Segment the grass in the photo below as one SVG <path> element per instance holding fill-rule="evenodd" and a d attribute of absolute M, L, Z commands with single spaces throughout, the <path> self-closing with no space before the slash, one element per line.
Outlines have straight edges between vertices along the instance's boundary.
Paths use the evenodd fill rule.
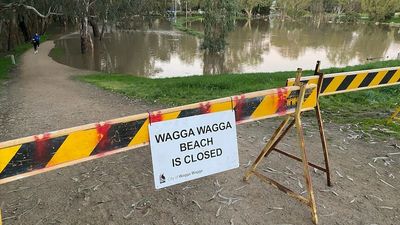
<path fill-rule="evenodd" d="M 385 22 L 390 23 L 400 23 L 400 17 L 394 17 L 392 18 L 391 18 L 385 21 Z"/>
<path fill-rule="evenodd" d="M 0 57 L 0 82 L 1 82 L 9 78 L 8 74 L 9 72 L 13 66 L 9 57 Z"/>
<path fill-rule="evenodd" d="M 203 17 L 201 16 L 192 16 L 192 17 L 185 18 L 187 17 L 178 17 L 175 23 L 173 24 L 174 28 L 178 30 L 194 36 L 201 38 L 204 36 L 204 33 L 191 28 L 187 26 L 186 27 L 186 23 L 189 23 L 203 20 Z"/>
<path fill-rule="evenodd" d="M 264 73 L 242 74 L 226 74 L 215 76 L 198 76 L 171 78 L 155 79 L 122 74 L 94 74 L 77 77 L 77 79 L 90 83 L 110 91 L 121 93 L 130 97 L 142 99 L 148 102 L 160 102 L 167 105 L 175 106 L 235 95 L 243 93 L 279 87 L 284 86 L 286 79 L 296 76 L 294 71 L 287 72 Z M 400 102 L 400 88 L 396 86 L 390 87 L 331 96 L 321 97 L 321 105 L 326 117 L 340 123 L 356 123 L 364 130 L 382 134 L 393 133 L 394 136 L 400 137 L 400 125 L 396 124 L 386 125 L 386 121 L 391 111 L 393 111 Z M 342 68 L 331 68 L 322 71 L 325 73 L 331 73 L 400 66 L 400 61 L 396 60 L 384 61 L 355 66 L 351 66 Z M 314 71 L 304 71 L 304 75 L 311 75 Z M 385 128 L 377 130 L 376 127 Z"/>
<path fill-rule="evenodd" d="M 0 59 L 0 83 L 5 80 L 9 78 L 9 74 L 11 70 L 15 65 L 12 64 L 11 59 L 9 56 L 1 56 Z M 32 48 L 32 44 L 30 43 L 24 43 L 20 45 L 19 45 L 12 51 L 7 53 L 6 55 L 11 55 L 12 53 L 15 57 L 16 62 L 18 65 L 19 56 L 21 55 L 28 50 Z M 41 42 L 47 41 L 47 37 L 48 36 L 45 35 L 41 36 Z M 0 88 L 1 90 L 1 86 L 0 84 Z"/>

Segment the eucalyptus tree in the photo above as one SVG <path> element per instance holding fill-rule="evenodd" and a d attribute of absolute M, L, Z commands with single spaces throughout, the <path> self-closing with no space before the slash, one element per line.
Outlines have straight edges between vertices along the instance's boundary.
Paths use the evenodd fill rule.
<path fill-rule="evenodd" d="M 237 12 L 237 0 L 205 0 L 205 6 L 204 24 L 205 28 L 204 33 L 205 34 L 203 42 L 202 47 L 210 52 L 220 52 L 225 49 L 226 41 L 225 39 L 228 32 L 233 29 L 235 17 Z"/>

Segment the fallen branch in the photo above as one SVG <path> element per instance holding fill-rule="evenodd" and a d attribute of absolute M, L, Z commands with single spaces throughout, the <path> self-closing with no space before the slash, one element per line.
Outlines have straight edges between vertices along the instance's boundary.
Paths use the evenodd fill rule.
<path fill-rule="evenodd" d="M 219 206 L 219 207 L 216 213 L 216 217 L 218 217 L 220 214 L 220 212 L 222 208 L 222 206 Z"/>
<path fill-rule="evenodd" d="M 338 176 L 342 178 L 344 177 L 342 174 L 337 171 L 335 171 Z"/>
<path fill-rule="evenodd" d="M 200 210 L 202 210 L 202 208 L 198 202 L 194 200 L 192 200 L 193 203 L 197 205 Z"/>
<path fill-rule="evenodd" d="M 393 210 L 394 208 L 393 207 L 385 206 L 378 206 L 378 208 L 383 209 Z"/>
<path fill-rule="evenodd" d="M 381 179 L 380 180 L 381 182 L 394 189 L 396 189 L 394 186 L 385 181 Z"/>
<path fill-rule="evenodd" d="M 224 189 L 222 188 L 218 190 L 217 190 L 213 196 L 209 199 L 206 201 L 210 201 L 214 199 L 215 199 L 215 197 Z"/>
<path fill-rule="evenodd" d="M 248 185 L 244 185 L 240 187 L 235 189 L 235 191 L 238 191 L 246 187 Z"/>

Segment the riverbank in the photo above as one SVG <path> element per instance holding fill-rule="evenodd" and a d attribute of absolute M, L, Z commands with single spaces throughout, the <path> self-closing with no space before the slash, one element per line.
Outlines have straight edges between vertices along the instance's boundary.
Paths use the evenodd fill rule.
<path fill-rule="evenodd" d="M 294 71 L 286 72 L 264 73 L 244 74 L 226 74 L 215 76 L 198 76 L 156 79 L 152 79 L 123 74 L 111 74 L 97 73 L 76 78 L 107 90 L 123 94 L 133 98 L 137 98 L 142 99 L 148 102 L 159 102 L 163 104 L 171 105 L 175 106 L 214 99 L 243 93 L 284 86 L 287 79 L 296 76 Z M 380 135 L 400 137 L 400 124 L 387 124 L 386 120 L 399 103 L 400 95 L 400 90 L 398 86 L 390 87 L 331 96 L 321 98 L 321 105 L 325 113 L 325 117 L 339 123 L 351 124 L 363 131 L 368 131 Z M 341 68 L 330 68 L 322 71 L 327 74 L 332 73 L 400 66 L 400 61 L 396 60 L 391 60 Z M 312 75 L 314 71 L 304 71 L 304 76 Z"/>
<path fill-rule="evenodd" d="M 199 38 L 203 38 L 204 36 L 204 32 L 196 30 L 187 25 L 190 24 L 194 22 L 202 22 L 204 18 L 201 16 L 192 16 L 190 17 L 178 17 L 175 23 L 173 23 L 173 27 L 178 30 L 185 33 L 195 36 Z"/>

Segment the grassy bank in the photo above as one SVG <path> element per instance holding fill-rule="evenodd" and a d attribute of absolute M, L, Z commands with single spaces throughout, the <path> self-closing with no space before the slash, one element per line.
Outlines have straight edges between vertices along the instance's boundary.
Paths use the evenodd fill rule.
<path fill-rule="evenodd" d="M 186 25 L 194 22 L 202 21 L 204 17 L 200 16 L 193 16 L 191 17 L 178 17 L 175 23 L 173 23 L 173 27 L 178 30 L 194 36 L 201 38 L 204 36 L 204 33 L 200 31 L 198 31 L 194 29 L 189 26 Z"/>
<path fill-rule="evenodd" d="M 11 54 L 15 56 L 16 63 L 18 64 L 19 60 L 19 55 L 20 57 L 23 53 L 32 48 L 32 44 L 30 43 L 26 43 L 19 45 L 12 51 L 5 54 L 3 55 L 5 56 L 0 56 L 0 83 L 5 80 L 9 78 L 9 73 L 11 70 L 15 65 L 12 64 L 11 59 L 8 55 L 12 55 Z M 45 35 L 41 36 L 41 42 L 47 41 L 47 37 L 48 36 Z M 1 90 L 1 86 L 0 84 L 0 88 Z"/>
<path fill-rule="evenodd" d="M 227 74 L 215 76 L 197 76 L 178 78 L 152 79 L 122 74 L 93 74 L 77 78 L 81 80 L 111 91 L 117 92 L 135 98 L 139 98 L 151 102 L 155 101 L 174 106 L 245 93 L 260 90 L 285 86 L 286 79 L 296 76 L 294 71 L 287 72 L 264 73 L 242 74 Z M 398 124 L 386 125 L 386 119 L 400 102 L 400 86 L 390 87 L 331 96 L 321 98 L 321 102 L 322 108 L 325 114 L 329 114 L 328 118 L 340 123 L 358 123 L 361 128 L 369 131 L 373 130 L 384 135 L 391 133 L 400 137 L 400 127 Z M 339 68 L 332 68 L 323 70 L 324 73 L 331 73 L 362 70 L 387 67 L 400 66 L 400 61 L 395 60 L 391 61 L 375 62 L 369 64 Z M 304 71 L 304 75 L 311 75 L 313 71 Z M 374 129 L 377 127 L 382 127 L 385 129 Z"/>
<path fill-rule="evenodd" d="M 387 23 L 396 23 L 400 24 L 400 17 L 394 17 L 392 18 L 391 18 L 385 21 Z"/>

